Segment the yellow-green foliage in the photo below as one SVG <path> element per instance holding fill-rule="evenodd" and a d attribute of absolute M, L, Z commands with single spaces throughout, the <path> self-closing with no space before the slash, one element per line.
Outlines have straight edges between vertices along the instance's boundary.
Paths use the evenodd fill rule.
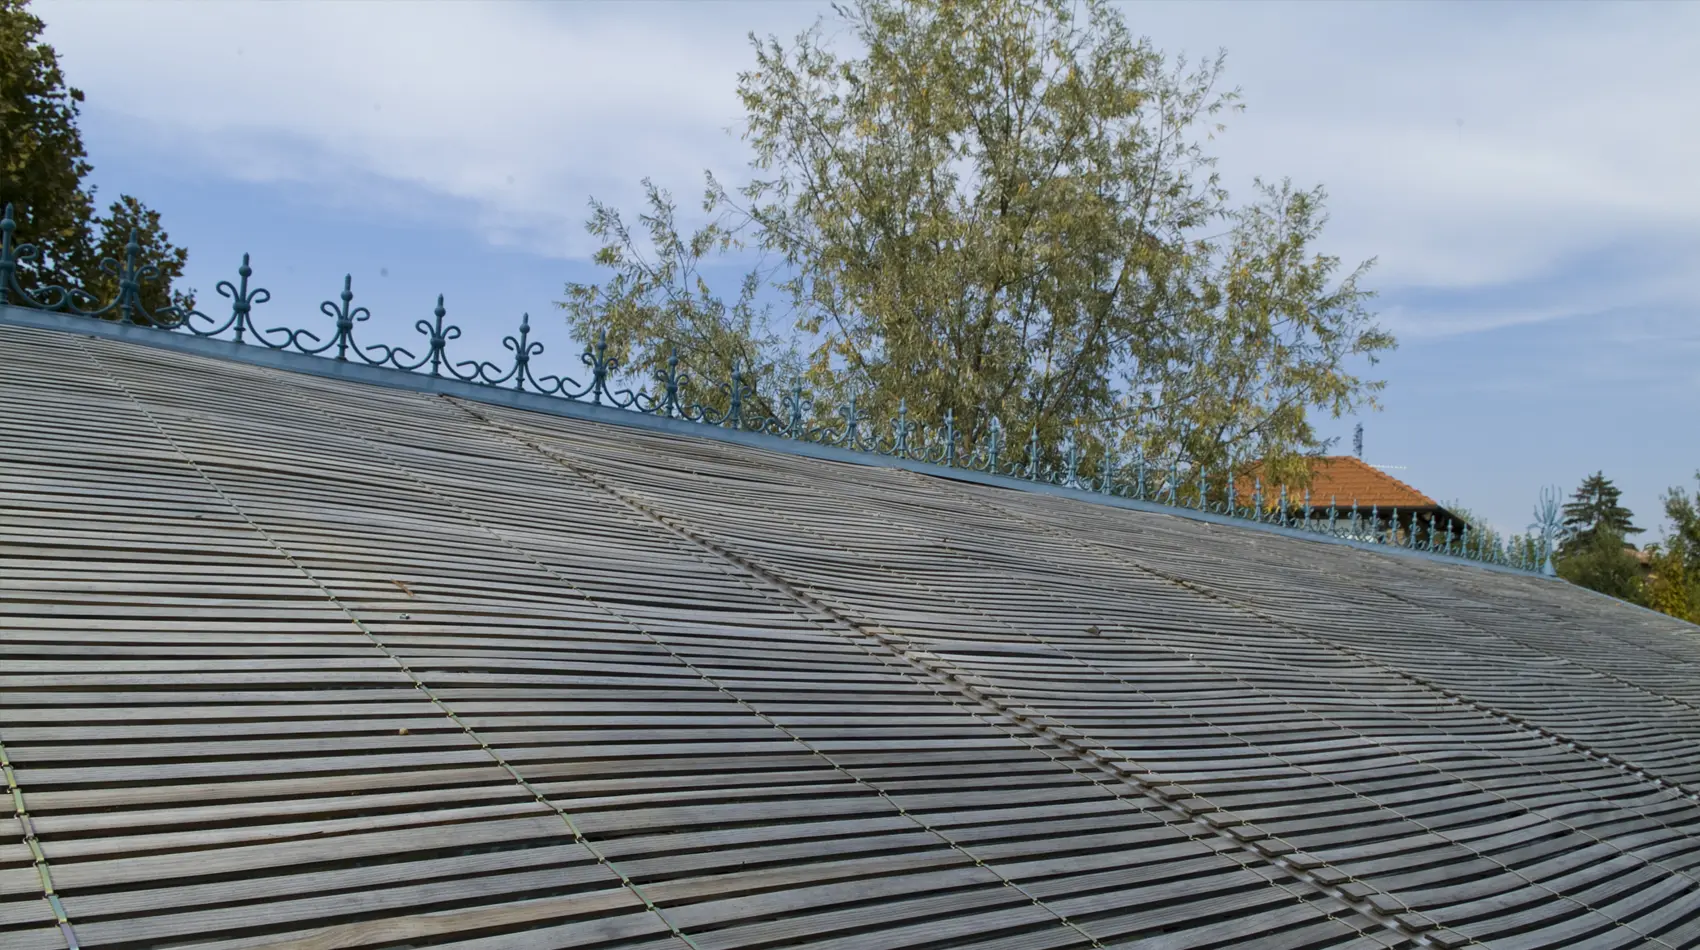
<path fill-rule="evenodd" d="M 753 39 L 755 62 L 738 80 L 752 155 L 751 182 L 733 190 L 710 178 L 703 205 L 710 223 L 690 236 L 678 232 L 671 198 L 654 188 L 635 233 L 614 209 L 595 204 L 589 230 L 605 242 L 598 260 L 613 272 L 603 284 L 570 284 L 563 306 L 581 336 L 602 327 L 637 372 L 657 370 L 675 345 L 687 366 L 723 379 L 733 359 L 755 370 L 768 396 L 799 372 L 825 407 L 859 392 L 871 413 L 888 416 L 904 401 L 914 422 L 938 424 L 949 411 L 968 440 L 978 440 L 996 415 L 1016 446 L 1037 426 L 1045 443 L 1056 446 L 1070 427 L 1113 440 L 1137 422 L 1148 452 L 1184 440 L 1194 457 L 1214 466 L 1228 452 L 1261 457 L 1275 480 L 1301 487 L 1309 471 L 1294 456 L 1320 446 L 1310 414 L 1350 412 L 1371 402 L 1381 386 L 1354 366 L 1395 345 L 1365 308 L 1364 271 L 1313 250 L 1325 219 L 1323 190 L 1260 182 L 1250 203 L 1231 203 L 1203 146 L 1238 95 L 1218 88 L 1222 62 L 1172 63 L 1128 30 L 1120 12 L 1104 3 L 1067 0 L 861 1 L 789 43 Z M 734 300 L 721 298 L 700 275 L 709 257 L 740 249 L 764 255 Z M 843 57 L 828 40 L 844 40 L 858 55 Z"/>
<path fill-rule="evenodd" d="M 1674 487 L 1664 496 L 1665 512 L 1669 524 L 1665 541 L 1647 547 L 1651 558 L 1651 572 L 1646 585 L 1646 605 L 1663 613 L 1700 624 L 1700 490 L 1691 495 L 1680 487 Z M 1696 480 L 1700 483 L 1700 472 L 1696 472 Z"/>

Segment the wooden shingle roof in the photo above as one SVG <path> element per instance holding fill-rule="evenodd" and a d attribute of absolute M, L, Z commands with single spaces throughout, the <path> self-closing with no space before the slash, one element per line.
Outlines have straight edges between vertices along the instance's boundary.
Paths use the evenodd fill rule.
<path fill-rule="evenodd" d="M 1373 551 L 1080 500 L 309 375 L 214 356 L 6 324 L 0 307 L 0 741 L 12 815 L 0 829 L 0 947 L 546 950 L 881 950 L 1558 948 L 1700 947 L 1700 630 L 1534 575 Z"/>

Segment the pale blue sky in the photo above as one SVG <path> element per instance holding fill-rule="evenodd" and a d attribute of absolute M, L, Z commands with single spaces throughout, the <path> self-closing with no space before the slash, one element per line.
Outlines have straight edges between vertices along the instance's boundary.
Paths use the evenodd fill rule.
<path fill-rule="evenodd" d="M 1352 261 L 1374 256 L 1378 308 L 1403 345 L 1383 361 L 1386 411 L 1365 416 L 1367 456 L 1433 496 L 1470 505 L 1502 529 L 1522 530 L 1543 484 L 1571 489 L 1584 474 L 1603 467 L 1655 537 L 1659 493 L 1700 466 L 1700 4 L 1263 4 L 1127 4 L 1130 25 L 1169 53 L 1228 53 L 1228 77 L 1248 106 L 1215 144 L 1226 184 L 1242 194 L 1254 174 L 1328 186 L 1333 217 L 1325 248 Z M 213 309 L 212 288 L 250 250 L 275 319 L 308 323 L 347 271 L 380 325 L 403 334 L 443 292 L 473 351 L 489 352 L 527 310 L 557 359 L 572 358 L 555 302 L 565 281 L 595 279 L 581 225 L 590 194 L 630 209 L 646 174 L 690 203 L 707 167 L 735 181 L 744 163 L 733 74 L 750 62 L 746 32 L 793 34 L 825 9 L 816 3 L 430 4 L 155 2 L 37 2 L 71 80 L 89 95 L 82 125 L 102 194 L 133 193 L 162 211 L 173 239 L 191 248 L 190 279 Z M 1349 446 L 1350 419 L 1328 425 Z"/>

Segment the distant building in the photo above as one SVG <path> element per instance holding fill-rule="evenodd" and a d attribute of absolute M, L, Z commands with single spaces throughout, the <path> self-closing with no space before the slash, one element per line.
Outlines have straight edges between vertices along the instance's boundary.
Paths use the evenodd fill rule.
<path fill-rule="evenodd" d="M 1442 531 L 1461 532 L 1467 525 L 1465 520 L 1417 489 L 1354 456 L 1322 456 L 1310 459 L 1311 483 L 1308 489 L 1308 514 L 1311 519 L 1328 519 L 1331 506 L 1340 518 L 1349 517 L 1354 505 L 1367 530 L 1388 531 L 1396 517 L 1400 537 L 1409 532 L 1415 522 L 1419 538 L 1425 538 L 1435 525 Z M 1242 504 L 1251 505 L 1256 501 L 1258 471 L 1254 470 L 1240 480 L 1238 493 Z M 1307 509 L 1305 488 L 1288 489 L 1286 506 L 1292 517 L 1302 517 Z M 1281 485 L 1263 484 L 1262 504 L 1272 510 L 1281 504 Z M 1372 514 L 1377 523 L 1372 527 L 1369 523 Z"/>

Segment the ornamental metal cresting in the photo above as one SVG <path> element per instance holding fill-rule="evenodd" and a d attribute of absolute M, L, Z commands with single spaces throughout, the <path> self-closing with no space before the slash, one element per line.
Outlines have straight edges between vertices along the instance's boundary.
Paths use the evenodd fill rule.
<path fill-rule="evenodd" d="M 1317 499 L 1262 484 L 1261 477 L 1238 475 L 1232 463 L 1210 471 L 1178 450 L 1150 457 L 1138 449 L 1121 454 L 1099 444 L 1091 454 L 1083 437 L 1071 432 L 1058 447 L 1043 445 L 1035 428 L 1024 446 L 1010 446 L 996 417 L 979 443 L 970 444 L 949 413 L 937 428 L 915 424 L 902 403 L 895 418 L 879 421 L 859 410 L 856 397 L 823 413 L 798 381 L 772 401 L 777 411 L 759 411 L 751 378 L 734 365 L 723 380 L 700 380 L 680 370 L 676 351 L 650 388 L 622 386 L 603 333 L 581 353 L 582 377 L 541 373 L 532 363 L 546 348 L 532 337 L 528 314 L 502 343 L 511 356 L 506 364 L 450 358 L 448 345 L 462 336 L 461 328 L 449 323 L 441 294 L 430 318 L 416 321 L 420 353 L 403 346 L 357 341 L 355 328 L 371 316 L 367 308 L 353 305 L 352 276 L 346 276 L 338 300 L 321 302 L 320 311 L 330 322 L 328 337 L 308 328 L 258 327 L 253 309 L 271 300 L 269 290 L 251 286 L 250 256 L 243 254 L 237 282 L 219 281 L 215 291 L 231 302 L 229 315 L 219 318 L 171 304 L 151 311 L 143 304 L 141 286 L 160 277 L 156 265 L 143 261 L 137 235 L 132 231 L 123 260 L 103 259 L 100 267 L 117 280 L 117 293 L 103 301 L 76 287 L 48 286 L 25 290 L 19 268 L 40 261 L 36 245 L 15 243 L 13 208 L 9 204 L 0 218 L 0 304 L 122 323 L 411 373 L 417 373 L 682 420 L 1056 486 L 1348 540 L 1460 558 L 1552 576 L 1552 553 L 1561 523 L 1557 494 L 1545 490 L 1536 508 L 1532 544 L 1514 545 L 1470 526 L 1402 519 L 1397 509 L 1360 508 L 1355 499 Z M 1098 461 L 1091 473 L 1082 470 L 1088 454 Z"/>

